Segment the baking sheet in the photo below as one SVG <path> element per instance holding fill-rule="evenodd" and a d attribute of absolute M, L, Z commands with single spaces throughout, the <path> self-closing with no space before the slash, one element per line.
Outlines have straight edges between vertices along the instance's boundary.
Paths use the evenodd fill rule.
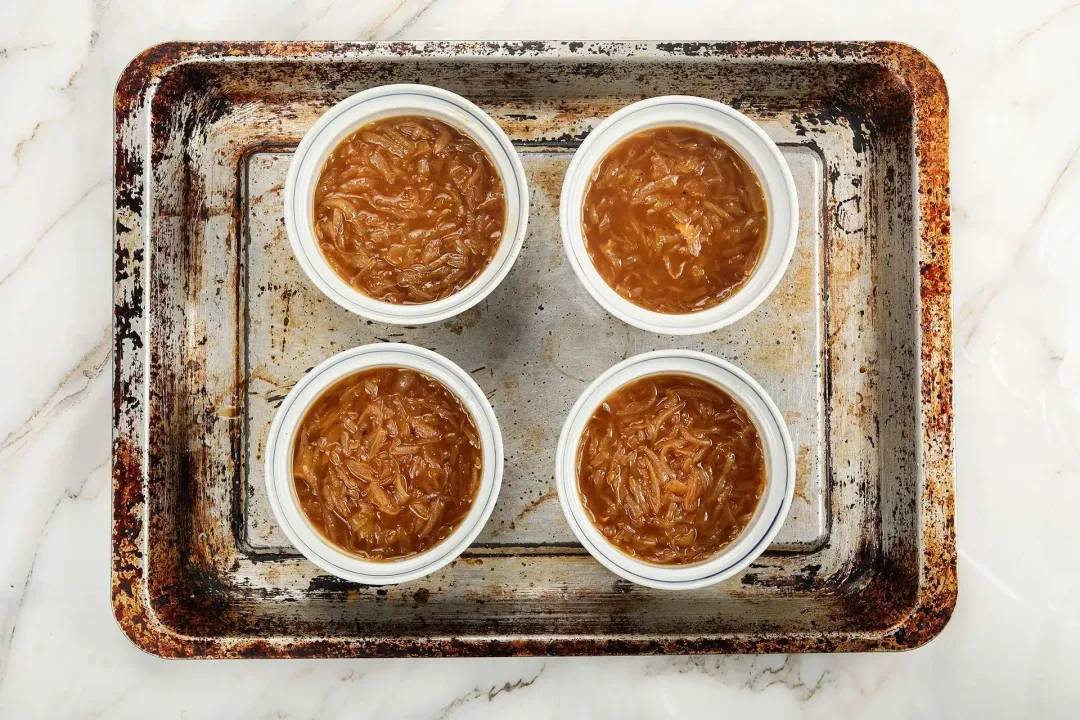
<path fill-rule="evenodd" d="M 160 655 L 209 657 L 817 651 L 908 648 L 933 638 L 948 618 L 955 598 L 948 250 L 947 102 L 941 77 L 925 57 L 904 45 L 864 43 L 634 44 L 602 43 L 230 43 L 159 45 L 135 59 L 117 89 L 113 598 L 118 621 L 137 644 Z M 415 329 L 367 323 L 332 304 L 310 286 L 291 257 L 281 218 L 281 189 L 293 146 L 324 109 L 356 91 L 387 82 L 424 82 L 462 93 L 494 116 L 521 151 L 531 190 L 530 230 L 511 276 L 484 303 L 454 320 Z M 499 503 L 485 532 L 461 559 L 430 578 L 391 588 L 367 588 L 324 575 L 286 544 L 267 507 L 262 476 L 262 444 L 276 405 L 305 370 L 338 350 L 374 340 L 431 346 L 470 371 L 492 401 L 503 429 L 508 461 Z M 677 594 L 634 587 L 602 569 L 573 540 L 554 497 L 553 453 L 565 413 L 590 379 L 625 356 L 663 347 L 693 347 L 730 359 L 757 376 L 785 414 L 797 449 L 797 493 L 789 519 L 769 551 L 736 579 L 711 588 Z M 631 101 L 659 94 L 695 94 L 731 103 L 756 119 L 779 144 L 792 169 L 801 203 L 797 253 L 780 287 L 760 309 L 729 328 L 691 339 L 650 335 L 608 317 L 578 285 L 562 253 L 556 214 L 561 177 L 576 145 L 601 118 Z"/>

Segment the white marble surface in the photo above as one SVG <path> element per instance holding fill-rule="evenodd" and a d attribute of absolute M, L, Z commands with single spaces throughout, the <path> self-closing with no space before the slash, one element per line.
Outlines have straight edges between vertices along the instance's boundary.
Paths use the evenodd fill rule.
<path fill-rule="evenodd" d="M 1080 4 L 1072 0 L 860 3 L 826 0 L 811 2 L 511 0 L 257 0 L 223 3 L 216 0 L 5 0 L 0 6 L 0 214 L 6 227 L 0 245 L 0 376 L 7 380 L 0 418 L 0 717 L 552 717 L 560 716 L 689 717 L 700 715 L 930 717 L 1076 717 L 1080 703 L 1080 524 L 1080 325 L 1074 312 L 1080 300 L 1080 167 Z M 170 662 L 146 656 L 129 644 L 111 618 L 108 584 L 109 525 L 111 149 L 112 87 L 126 61 L 150 44 L 169 39 L 896 39 L 925 50 L 943 69 L 951 94 L 954 261 L 956 456 L 961 590 L 954 618 L 940 638 L 921 650 L 897 655 L 696 658 L 400 661 Z"/>

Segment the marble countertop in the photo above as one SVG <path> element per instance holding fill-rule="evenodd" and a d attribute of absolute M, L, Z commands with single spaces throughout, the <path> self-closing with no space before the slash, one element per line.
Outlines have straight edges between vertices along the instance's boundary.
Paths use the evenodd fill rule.
<path fill-rule="evenodd" d="M 255 1 L 7 0 L 0 9 L 0 209 L 8 224 L 0 250 L 0 372 L 9 382 L 0 410 L 0 576 L 0 717 L 525 717 L 693 717 L 708 713 L 824 717 L 1065 717 L 1080 705 L 1080 552 L 1080 324 L 1071 311 L 1080 303 L 1080 100 L 1074 73 L 1080 65 L 1080 4 L 1067 0 L 992 3 L 965 1 L 863 4 L 855 12 L 842 0 L 802 2 L 510 0 Z M 145 655 L 130 644 L 112 620 L 109 593 L 112 89 L 127 60 L 160 40 L 269 39 L 893 39 L 916 45 L 942 68 L 951 96 L 957 510 L 960 592 L 954 618 L 937 641 L 911 653 L 839 656 L 425 660 L 169 662 Z"/>

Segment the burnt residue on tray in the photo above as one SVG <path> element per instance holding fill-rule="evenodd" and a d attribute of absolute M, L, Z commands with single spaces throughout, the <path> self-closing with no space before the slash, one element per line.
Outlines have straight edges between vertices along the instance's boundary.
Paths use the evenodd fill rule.
<path fill-rule="evenodd" d="M 953 480 L 947 91 L 940 73 L 926 57 L 908 46 L 889 43 L 168 43 L 148 49 L 124 69 L 115 93 L 113 553 L 113 610 L 122 629 L 141 649 L 169 657 L 303 657 L 638 654 L 743 652 L 848 651 L 913 648 L 937 636 L 952 612 L 957 591 Z M 822 305 L 827 536 L 819 547 L 765 555 L 732 584 L 677 596 L 621 583 L 578 550 L 551 543 L 478 546 L 443 573 L 391 591 L 332 581 L 285 548 L 254 549 L 245 538 L 246 491 L 263 428 L 249 425 L 249 303 L 263 300 L 246 296 L 246 165 L 261 151 L 287 152 L 322 111 L 356 91 L 381 83 L 420 81 L 467 94 L 493 115 L 521 148 L 530 151 L 571 152 L 600 119 L 628 102 L 659 94 L 699 94 L 732 103 L 821 157 L 825 292 Z M 547 321 L 551 305 L 526 293 L 488 302 L 449 336 L 471 343 L 491 323 Z M 345 314 L 325 338 L 303 333 L 303 293 L 292 298 L 284 355 L 310 346 L 327 355 L 354 337 Z M 498 357 L 469 364 L 501 403 L 532 401 L 519 378 L 509 385 L 493 370 Z M 557 240 L 557 225 L 532 224 L 526 247 Z M 280 193 L 258 201 L 274 214 Z M 551 318 L 550 329 L 573 328 L 567 318 Z M 273 378 L 280 394 L 297 378 Z M 546 192 L 557 209 L 557 181 Z"/>

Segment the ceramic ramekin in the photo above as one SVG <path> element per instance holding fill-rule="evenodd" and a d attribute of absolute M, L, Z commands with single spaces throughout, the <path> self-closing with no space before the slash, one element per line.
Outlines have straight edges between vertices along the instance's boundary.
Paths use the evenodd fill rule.
<path fill-rule="evenodd" d="M 775 404 L 763 388 L 744 371 L 728 362 L 704 353 L 684 350 L 662 350 L 634 356 L 612 367 L 591 383 L 574 405 L 563 427 L 556 454 L 556 485 L 562 509 L 576 537 L 595 559 L 620 577 L 645 586 L 662 589 L 695 589 L 723 581 L 745 569 L 768 547 L 786 518 L 793 498 L 795 486 L 795 465 L 793 447 L 784 419 Z M 593 524 L 586 513 L 578 488 L 577 459 L 580 436 L 596 408 L 616 389 L 638 378 L 667 373 L 690 375 L 714 384 L 728 393 L 746 409 L 761 437 L 764 452 L 767 483 L 753 519 L 735 541 L 707 560 L 690 565 L 658 565 L 637 560 L 619 550 Z"/>
<path fill-rule="evenodd" d="M 776 288 L 793 254 L 797 235 L 798 215 L 796 191 L 790 169 L 776 145 L 756 123 L 731 107 L 708 99 L 686 96 L 664 96 L 641 101 L 625 107 L 604 120 L 588 135 L 575 154 L 567 171 L 561 193 L 560 224 L 565 250 L 581 283 L 597 302 L 609 312 L 629 324 L 648 331 L 664 334 L 693 334 L 709 332 L 730 324 L 750 313 Z M 582 220 L 584 197 L 595 168 L 615 145 L 637 132 L 663 126 L 691 127 L 714 134 L 732 146 L 756 173 L 764 191 L 768 213 L 768 234 L 762 258 L 748 281 L 730 297 L 714 307 L 688 314 L 666 314 L 647 310 L 622 297 L 604 281 L 592 263 L 584 242 Z"/>
<path fill-rule="evenodd" d="M 432 573 L 455 559 L 478 535 L 490 516 L 499 492 L 503 470 L 503 447 L 500 429 L 494 412 L 483 392 L 466 372 L 454 363 L 434 352 L 407 344 L 380 343 L 358 347 L 332 356 L 307 373 L 290 391 L 275 416 L 267 438 L 265 454 L 266 485 L 274 516 L 292 544 L 315 565 L 341 578 L 371 586 L 405 582 Z M 481 483 L 471 510 L 458 528 L 438 545 L 420 554 L 397 560 L 373 561 L 361 559 L 332 545 L 308 522 L 299 505 L 292 472 L 292 455 L 298 425 L 313 402 L 335 382 L 358 371 L 376 367 L 404 367 L 414 369 L 440 381 L 459 398 L 474 420 L 481 438 L 483 463 Z"/>
<path fill-rule="evenodd" d="M 490 294 L 508 274 L 520 252 L 526 232 L 529 199 L 526 178 L 519 158 L 509 139 L 495 121 L 474 104 L 451 92 L 424 85 L 396 84 L 373 88 L 354 95 L 334 106 L 320 118 L 302 139 L 290 165 L 284 188 L 284 214 L 287 233 L 296 258 L 312 282 L 334 302 L 367 319 L 394 324 L 424 324 L 449 318 L 474 306 Z M 313 228 L 313 207 L 314 191 L 328 156 L 342 140 L 361 126 L 380 119 L 403 115 L 422 115 L 446 122 L 472 139 L 488 154 L 505 188 L 506 218 L 503 236 L 497 251 L 490 263 L 474 281 L 451 296 L 429 303 L 410 305 L 389 303 L 374 299 L 353 287 L 335 273 L 318 247 Z"/>

